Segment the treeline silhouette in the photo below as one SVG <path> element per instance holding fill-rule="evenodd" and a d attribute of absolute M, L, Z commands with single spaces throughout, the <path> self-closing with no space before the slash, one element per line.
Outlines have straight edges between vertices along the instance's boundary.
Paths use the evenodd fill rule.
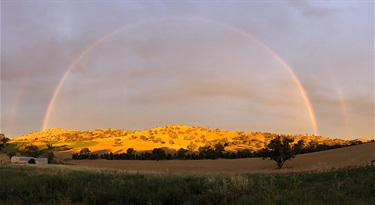
<path fill-rule="evenodd" d="M 200 147 L 198 152 L 189 152 L 187 149 L 181 148 L 174 154 L 166 153 L 164 149 L 160 148 L 155 148 L 150 152 L 146 152 L 138 153 L 132 148 L 128 148 L 127 152 L 119 153 L 108 153 L 100 154 L 83 151 L 79 153 L 73 154 L 72 159 L 76 160 L 89 159 L 96 159 L 119 160 L 162 160 L 185 159 L 197 160 L 202 159 L 216 159 L 220 158 L 231 159 L 243 158 L 258 157 L 257 152 L 253 152 L 249 149 L 245 149 L 234 152 L 225 152 L 223 145 L 218 145 L 213 148 L 209 146 L 207 147 Z"/>
<path fill-rule="evenodd" d="M 88 148 L 84 148 L 78 153 L 73 154 L 72 159 L 76 160 L 91 159 L 121 160 L 165 160 L 184 159 L 191 160 L 214 159 L 220 159 L 218 158 L 229 159 L 247 158 L 258 157 L 264 157 L 261 150 L 257 151 L 252 151 L 249 149 L 242 149 L 235 152 L 225 151 L 225 146 L 221 144 L 217 144 L 214 146 L 209 146 L 199 147 L 198 152 L 190 152 L 187 149 L 181 148 L 174 154 L 168 153 L 167 154 L 163 148 L 154 148 L 151 152 L 147 152 L 138 153 L 132 148 L 128 148 L 126 152 L 118 153 L 103 153 L 105 154 L 92 153 Z M 332 145 L 322 144 L 310 143 L 304 146 L 299 150 L 299 154 L 321 151 L 349 146 L 349 145 Z M 350 145 L 360 144 L 362 143 L 354 143 Z"/>

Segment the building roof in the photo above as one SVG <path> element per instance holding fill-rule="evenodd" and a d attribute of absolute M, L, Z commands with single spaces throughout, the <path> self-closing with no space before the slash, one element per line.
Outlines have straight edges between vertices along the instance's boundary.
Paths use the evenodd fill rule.
<path fill-rule="evenodd" d="M 37 161 L 48 161 L 48 159 L 46 158 L 33 158 Z"/>
<path fill-rule="evenodd" d="M 13 156 L 12 159 L 18 159 L 22 161 L 27 161 L 31 159 L 33 159 L 37 161 L 48 161 L 48 159 L 46 158 L 36 158 L 32 157 L 20 156 Z"/>
<path fill-rule="evenodd" d="M 17 156 L 13 156 L 12 159 L 18 159 L 22 161 L 25 160 L 29 160 L 34 157 Z"/>

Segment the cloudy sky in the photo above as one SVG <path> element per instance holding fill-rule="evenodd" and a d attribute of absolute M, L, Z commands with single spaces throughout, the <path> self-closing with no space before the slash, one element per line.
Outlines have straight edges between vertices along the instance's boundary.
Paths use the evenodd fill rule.
<path fill-rule="evenodd" d="M 1 132 L 11 137 L 55 127 L 82 130 L 107 128 L 132 129 L 142 129 L 173 124 L 182 124 L 233 130 L 258 131 L 292 134 L 318 134 L 326 137 L 348 139 L 362 137 L 370 139 L 374 137 L 374 1 L 182 1 L 17 1 L 1 1 Z"/>

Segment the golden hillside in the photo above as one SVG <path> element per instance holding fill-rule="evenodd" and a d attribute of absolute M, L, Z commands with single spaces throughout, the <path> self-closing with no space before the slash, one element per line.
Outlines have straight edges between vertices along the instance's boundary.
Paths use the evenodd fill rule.
<path fill-rule="evenodd" d="M 70 149 L 69 153 L 78 152 L 82 147 L 87 147 L 93 152 L 107 153 L 111 152 L 115 153 L 124 152 L 129 148 L 133 148 L 138 152 L 149 150 L 162 147 L 167 150 L 177 150 L 181 148 L 187 149 L 191 151 L 197 151 L 200 146 L 213 146 L 218 143 L 225 145 L 225 151 L 235 151 L 241 149 L 248 149 L 256 151 L 264 147 L 270 140 L 279 135 L 281 136 L 294 138 L 296 142 L 302 138 L 308 146 L 316 146 L 320 144 L 331 145 L 335 145 L 350 144 L 350 141 L 338 139 L 332 139 L 319 136 L 309 135 L 289 135 L 260 132 L 228 131 L 229 130 L 212 129 L 195 126 L 175 125 L 170 126 L 156 127 L 139 131 L 129 130 L 110 129 L 86 131 L 77 131 L 54 128 L 41 132 L 36 132 L 21 136 L 12 139 L 10 143 L 23 143 L 32 144 L 43 147 L 47 142 L 55 146 L 63 146 Z"/>

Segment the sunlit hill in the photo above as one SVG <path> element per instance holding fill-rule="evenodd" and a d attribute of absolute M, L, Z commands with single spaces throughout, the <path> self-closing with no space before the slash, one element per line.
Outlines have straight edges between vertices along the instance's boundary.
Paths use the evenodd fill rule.
<path fill-rule="evenodd" d="M 289 135 L 261 132 L 227 131 L 229 130 L 212 129 L 195 126 L 174 125 L 159 127 L 137 131 L 133 130 L 107 129 L 87 131 L 82 131 L 66 130 L 58 128 L 49 129 L 42 132 L 36 132 L 14 138 L 10 142 L 13 146 L 23 144 L 32 144 L 43 147 L 48 143 L 56 147 L 61 147 L 60 151 L 55 154 L 61 157 L 70 157 L 72 153 L 78 152 L 81 148 L 88 147 L 92 152 L 103 153 L 111 152 L 116 153 L 126 152 L 127 148 L 132 148 L 138 152 L 149 151 L 155 148 L 162 148 L 172 153 L 181 148 L 187 149 L 192 152 L 198 151 L 199 147 L 208 146 L 213 146 L 219 143 L 225 147 L 225 151 L 235 151 L 247 149 L 251 151 L 257 151 L 263 148 L 272 139 L 279 135 L 281 136 L 294 138 L 296 142 L 302 139 L 306 146 L 312 146 L 327 145 L 331 146 L 338 145 L 346 145 L 352 143 L 352 141 L 326 138 L 321 136 L 307 135 Z"/>

